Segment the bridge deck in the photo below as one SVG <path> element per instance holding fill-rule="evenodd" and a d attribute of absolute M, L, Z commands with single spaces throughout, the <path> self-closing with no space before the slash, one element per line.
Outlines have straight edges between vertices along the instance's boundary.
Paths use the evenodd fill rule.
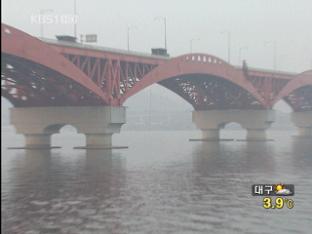
<path fill-rule="evenodd" d="M 42 41 L 49 44 L 58 49 L 62 50 L 62 48 L 71 48 L 80 49 L 81 52 L 86 51 L 94 51 L 101 52 L 118 55 L 128 57 L 140 58 L 156 60 L 161 61 L 166 61 L 171 59 L 173 57 L 168 57 L 164 56 L 154 55 L 147 53 L 134 51 L 130 51 L 126 50 L 100 46 L 96 45 L 83 44 L 79 42 L 72 42 L 60 41 L 55 39 L 43 38 L 38 38 Z M 248 70 L 250 76 L 267 78 L 268 77 L 274 77 L 274 79 L 282 79 L 289 80 L 295 77 L 297 73 L 288 72 L 257 68 L 253 67 L 249 67 Z M 243 68 L 240 66 L 235 66 L 239 71 Z"/>
<path fill-rule="evenodd" d="M 164 60 L 165 61 L 170 59 L 170 57 L 155 55 L 154 55 L 147 53 L 134 51 L 130 51 L 121 49 L 118 49 L 107 47 L 102 46 L 85 44 L 78 42 L 71 42 L 61 41 L 54 39 L 42 38 L 38 38 L 42 41 L 51 45 L 59 47 L 76 48 L 87 51 L 87 50 L 107 53 L 119 55 L 124 56 L 129 56 L 145 58 L 150 59 Z"/>

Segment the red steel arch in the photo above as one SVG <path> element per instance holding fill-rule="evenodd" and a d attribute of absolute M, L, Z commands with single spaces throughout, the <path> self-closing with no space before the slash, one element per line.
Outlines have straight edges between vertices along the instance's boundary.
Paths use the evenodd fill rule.
<path fill-rule="evenodd" d="M 45 43 L 28 34 L 17 29 L 9 26 L 5 24 L 1 24 L 1 29 L 2 37 L 1 35 L 2 52 L 3 56 L 7 55 L 14 56 L 31 61 L 34 63 L 39 64 L 47 68 L 57 72 L 65 77 L 70 79 L 76 82 L 95 94 L 103 101 L 103 105 L 109 103 L 109 99 L 107 95 L 94 83 L 78 68 L 63 56 L 54 49 Z"/>
<path fill-rule="evenodd" d="M 274 103 L 275 103 L 280 100 L 287 96 L 296 90 L 300 88 L 308 85 L 312 85 L 312 70 L 309 70 L 302 73 L 301 73 L 291 80 L 280 92 L 276 97 Z"/>
<path fill-rule="evenodd" d="M 2 80 L 4 84 L 2 88 L 10 99 L 13 85 L 18 86 L 20 93 L 25 94 L 29 93 L 31 98 L 36 97 L 35 102 L 28 101 L 20 102 L 20 106 L 44 105 L 46 100 L 48 105 L 121 105 L 131 96 L 150 85 L 157 83 L 164 85 L 169 83 L 175 85 L 174 79 L 178 80 L 182 77 L 186 77 L 199 89 L 188 93 L 192 95 L 198 91 L 198 97 L 205 97 L 201 89 L 206 81 L 205 76 L 214 77 L 216 82 L 226 86 L 225 82 L 239 91 L 243 91 L 247 101 L 251 98 L 257 102 L 257 107 L 269 108 L 280 99 L 286 99 L 292 95 L 310 100 L 310 89 L 312 81 L 312 70 L 296 75 L 277 74 L 266 71 L 249 70 L 234 67 L 226 62 L 214 56 L 206 54 L 188 54 L 170 59 L 166 57 L 147 55 L 95 48 L 87 48 L 76 45 L 64 45 L 60 43 L 48 43 L 42 41 L 8 25 L 2 24 L 1 28 L 2 34 Z M 32 84 L 34 80 L 40 85 L 53 88 L 46 93 L 38 89 L 35 83 L 33 87 L 37 93 L 32 94 Z M 51 101 L 50 99 L 57 100 L 52 95 L 55 90 L 59 95 L 57 101 Z M 302 96 L 300 88 L 306 86 L 308 90 Z M 202 75 L 202 80 L 196 83 L 194 77 Z M 173 87 L 171 90 L 179 95 Z M 47 94 L 41 99 L 43 93 Z M 17 95 L 16 101 L 21 96 Z M 215 91 L 214 86 L 210 89 Z M 24 88 L 27 85 L 29 89 Z M 14 65 L 17 65 L 15 70 Z"/>
<path fill-rule="evenodd" d="M 201 74 L 212 75 L 221 79 L 227 80 L 239 86 L 254 96 L 262 105 L 266 107 L 265 101 L 264 100 L 254 87 L 249 80 L 247 80 L 242 71 L 237 70 L 237 69 L 223 60 L 211 55 L 197 53 L 199 54 L 188 54 L 177 57 L 172 59 L 165 63 L 160 65 L 151 71 L 141 80 L 133 87 L 127 92 L 123 95 L 121 102 L 122 104 L 128 98 L 143 89 L 155 83 L 178 76 L 185 75 L 197 74 Z"/>

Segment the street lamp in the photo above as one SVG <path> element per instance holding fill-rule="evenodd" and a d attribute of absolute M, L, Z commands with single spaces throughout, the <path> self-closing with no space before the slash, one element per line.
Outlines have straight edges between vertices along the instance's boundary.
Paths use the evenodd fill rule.
<path fill-rule="evenodd" d="M 229 31 L 223 31 L 225 32 L 221 32 L 221 34 L 226 34 L 227 36 L 227 50 L 228 62 L 230 65 L 231 59 L 231 32 Z"/>
<path fill-rule="evenodd" d="M 193 41 L 200 40 L 199 38 L 194 38 L 190 40 L 190 53 L 193 53 Z"/>
<path fill-rule="evenodd" d="M 127 50 L 130 51 L 130 30 L 134 29 L 137 27 L 133 27 L 127 26 Z"/>
<path fill-rule="evenodd" d="M 240 64 L 242 60 L 241 59 L 242 55 L 241 57 L 243 51 L 246 50 L 248 50 L 248 47 L 246 46 L 242 47 L 240 47 L 239 50 L 239 57 L 238 64 Z"/>
<path fill-rule="evenodd" d="M 266 41 L 265 44 L 265 46 L 273 46 L 273 68 L 276 72 L 277 66 L 277 42 L 275 41 Z"/>
<path fill-rule="evenodd" d="M 164 40 L 165 48 L 167 51 L 167 28 L 166 21 L 166 17 L 156 17 L 155 20 L 163 20 L 164 26 Z"/>
<path fill-rule="evenodd" d="M 77 21 L 76 23 L 77 19 L 76 20 L 77 12 L 77 2 L 78 1 L 74 0 L 74 15 L 75 19 L 74 24 L 74 37 L 77 38 Z"/>
<path fill-rule="evenodd" d="M 54 11 L 51 9 L 40 9 L 40 37 L 43 38 L 44 36 L 44 22 L 41 22 L 44 20 L 42 19 L 43 17 L 46 13 L 50 13 Z"/>

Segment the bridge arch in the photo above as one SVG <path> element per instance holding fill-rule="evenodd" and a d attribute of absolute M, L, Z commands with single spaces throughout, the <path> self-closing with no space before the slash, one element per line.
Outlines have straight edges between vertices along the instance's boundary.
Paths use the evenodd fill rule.
<path fill-rule="evenodd" d="M 1 37 L 2 45 L 2 50 L 1 52 L 3 61 L 2 62 L 2 75 L 8 78 L 6 82 L 10 83 L 7 87 L 13 86 L 10 84 L 15 82 L 16 86 L 20 85 L 14 79 L 19 76 L 23 76 L 26 72 L 28 76 L 35 77 L 36 80 L 48 79 L 39 72 L 43 70 L 45 74 L 49 73 L 48 75 L 53 78 L 53 82 L 57 83 L 58 79 L 66 79 L 73 82 L 76 86 L 78 84 L 80 89 L 83 89 L 87 95 L 92 95 L 94 99 L 98 99 L 100 103 L 105 104 L 109 103 L 109 99 L 107 95 L 80 70 L 73 64 L 50 46 L 36 38 L 31 36 L 26 33 L 5 24 L 1 24 L 2 39 Z M 7 90 L 3 84 L 2 87 L 5 97 L 14 103 L 18 103 L 12 94 L 11 95 L 12 90 Z M 27 96 L 22 96 L 20 102 L 26 102 Z M 22 70 L 20 75 L 18 70 Z"/>
<path fill-rule="evenodd" d="M 164 81 L 169 79 L 183 76 L 194 75 L 203 75 L 212 76 L 218 79 L 226 81 L 239 87 L 246 91 L 250 94 L 265 108 L 265 104 L 264 100 L 250 82 L 245 77 L 242 71 L 237 70 L 237 69 L 224 61 L 214 56 L 206 54 L 187 54 L 171 59 L 167 62 L 158 66 L 144 76 L 142 80 L 138 81 L 134 86 L 125 93 L 121 100 L 121 104 L 128 98 L 143 89 L 155 83 L 160 83 Z"/>
<path fill-rule="evenodd" d="M 235 134 L 233 135 L 231 131 L 239 131 L 241 134 L 240 138 L 245 139 L 247 135 L 247 130 L 244 126 L 244 123 L 243 123 L 239 121 L 226 121 L 219 125 L 220 133 L 220 137 L 226 139 L 233 139 Z"/>
<path fill-rule="evenodd" d="M 299 91 L 308 93 L 309 97 L 306 98 L 309 100 L 305 100 L 312 103 L 312 70 L 309 70 L 299 74 L 294 78 L 282 89 L 273 102 L 274 104 L 281 100 L 285 100 L 291 107 L 294 111 L 298 111 L 302 108 L 305 108 L 302 106 L 300 106 L 300 102 L 296 107 L 296 103 L 291 103 L 292 101 L 290 95 L 294 94 L 296 97 L 295 92 Z M 312 106 L 308 107 L 311 108 L 308 110 L 312 110 Z M 304 89 L 309 89 L 307 90 L 302 90 Z M 296 94 L 299 95 L 301 94 Z"/>
<path fill-rule="evenodd" d="M 84 141 L 86 141 L 86 137 L 81 131 L 79 127 L 80 126 L 73 123 L 63 123 L 61 124 L 52 124 L 47 126 L 44 130 L 44 134 L 50 134 L 51 138 L 51 145 L 54 145 L 64 147 L 69 145 L 74 147 L 75 146 L 79 144 L 80 141 L 82 146 Z M 71 139 L 68 142 L 67 139 Z"/>

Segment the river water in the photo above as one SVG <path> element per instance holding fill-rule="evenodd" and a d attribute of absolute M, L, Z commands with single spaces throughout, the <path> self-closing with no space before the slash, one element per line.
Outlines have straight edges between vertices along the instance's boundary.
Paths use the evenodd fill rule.
<path fill-rule="evenodd" d="M 7 233 L 129 233 L 283 233 L 312 233 L 312 142 L 304 139 L 300 140 L 291 136 L 295 133 L 285 131 L 269 133 L 271 138 L 275 138 L 275 142 L 243 142 L 239 141 L 227 142 L 190 142 L 189 138 L 199 137 L 199 131 L 174 131 L 124 132 L 114 137 L 114 145 L 129 146 L 129 148 L 110 151 L 98 150 L 73 150 L 72 146 L 83 145 L 83 137 L 68 131 L 53 138 L 53 143 L 64 147 L 50 151 L 34 150 L 7 150 L 6 146 L 20 146 L 23 142 L 22 137 L 17 136 L 9 129 L 4 128 L 2 135 L 2 232 Z M 267 210 L 262 207 L 262 198 L 251 196 L 251 185 L 258 183 L 295 183 L 294 209 Z M 238 131 L 228 131 L 225 135 L 229 137 L 241 137 L 245 133 Z"/>

